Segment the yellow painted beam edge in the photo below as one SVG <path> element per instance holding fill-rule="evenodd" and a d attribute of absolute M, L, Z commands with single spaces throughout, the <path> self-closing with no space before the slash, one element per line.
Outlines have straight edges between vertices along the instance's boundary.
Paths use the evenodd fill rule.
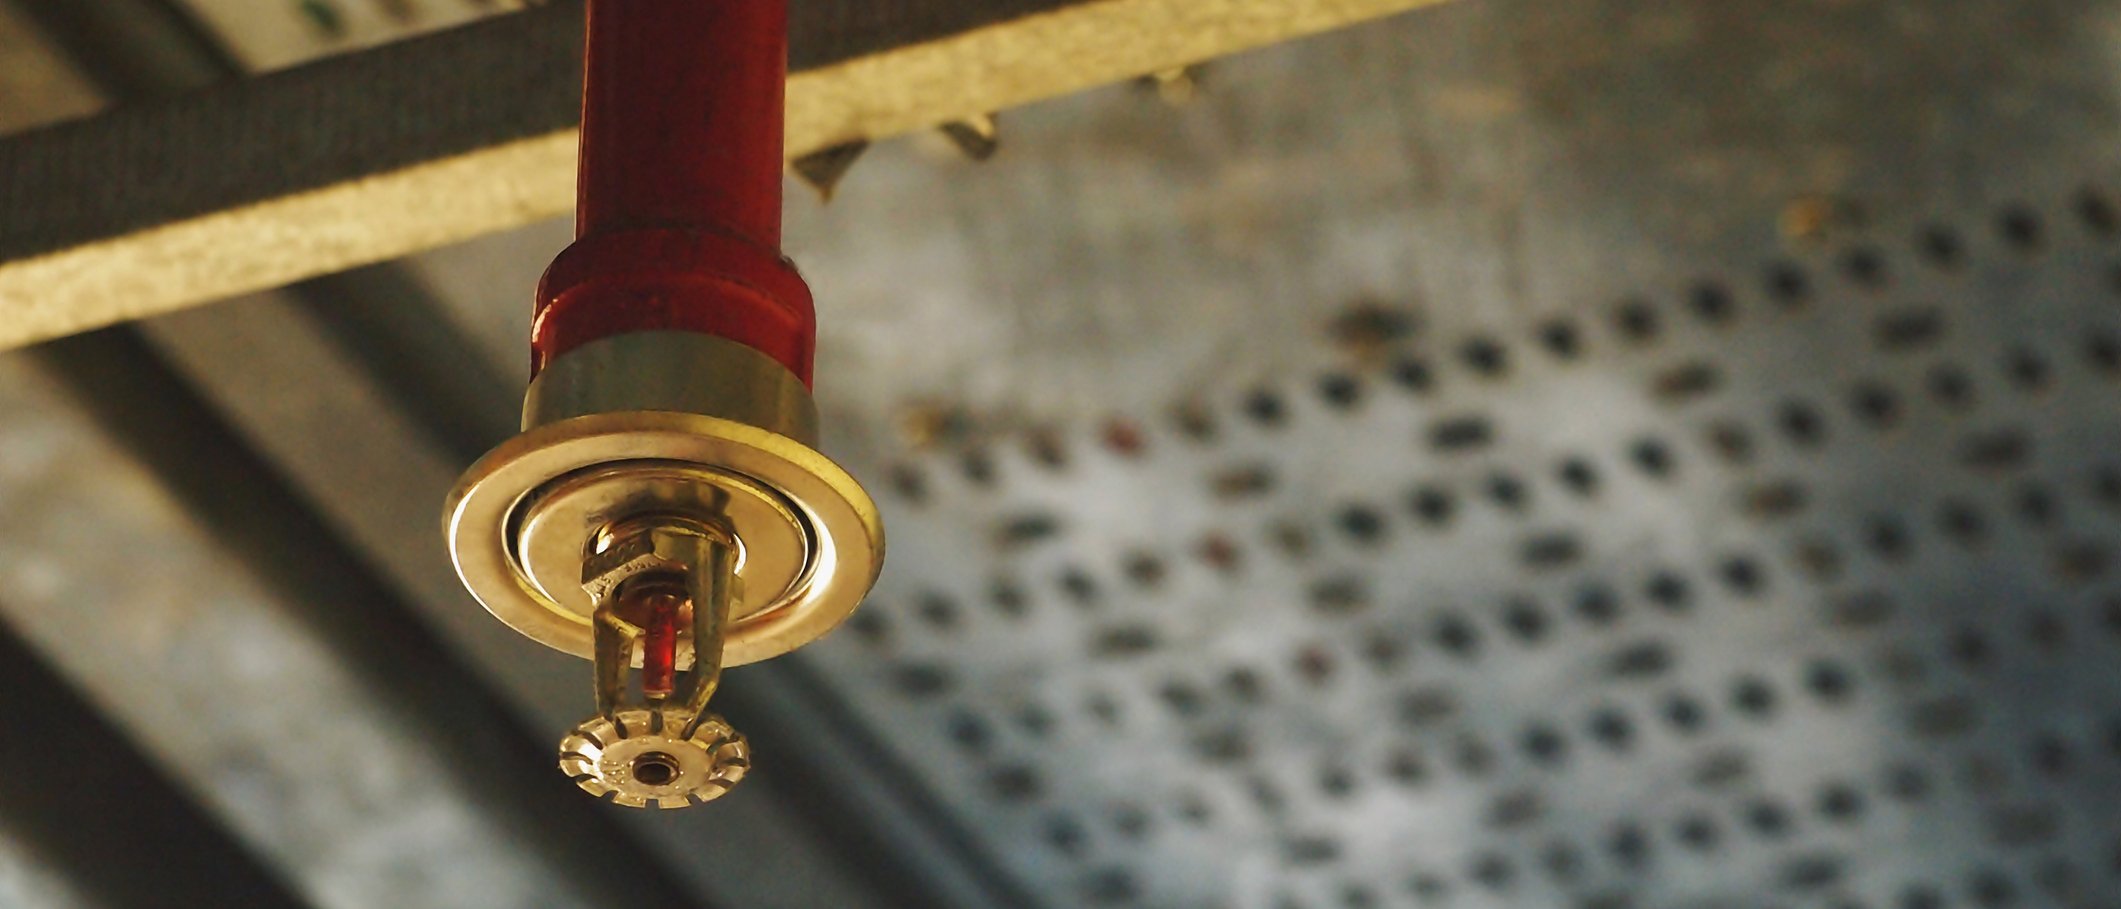
<path fill-rule="evenodd" d="M 397 257 L 569 212 L 577 136 L 571 131 L 500 146 L 173 223 L 40 256 L 0 264 L 0 350 L 151 316 Z"/>
<path fill-rule="evenodd" d="M 564 214 L 572 208 L 576 134 L 570 130 L 206 215 L 41 256 L 0 264 L 0 350 L 136 319 L 401 256 Z M 797 74 L 789 86 L 789 153 L 795 157 L 851 140 L 892 136 L 1304 36 L 1428 5 L 1440 0 L 1101 0 Z"/>

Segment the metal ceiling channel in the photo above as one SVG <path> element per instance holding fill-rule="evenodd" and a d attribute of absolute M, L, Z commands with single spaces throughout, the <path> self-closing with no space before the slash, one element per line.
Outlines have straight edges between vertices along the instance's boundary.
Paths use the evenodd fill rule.
<path fill-rule="evenodd" d="M 598 897 L 525 846 L 536 836 L 506 823 L 488 782 L 511 774 L 506 756 L 473 772 L 455 759 L 463 756 L 411 715 L 475 694 L 428 688 L 440 675 L 401 674 L 388 686 L 331 629 L 333 596 L 310 590 L 297 600 L 235 558 L 227 526 L 208 526 L 165 486 L 68 404 L 51 381 L 17 360 L 8 365 L 7 394 L 0 404 L 17 432 L 7 450 L 0 494 L 10 513 L 0 571 L 13 592 L 1 606 L 11 624 L 178 785 L 177 795 L 159 796 L 155 779 L 94 777 L 92 785 L 137 787 L 139 802 L 107 810 L 120 819 L 162 798 L 194 800 L 306 900 L 321 906 L 593 904 Z M 344 592 L 358 591 L 311 549 L 284 570 L 311 583 L 334 577 Z M 238 504 L 264 486 L 253 479 L 248 487 L 182 491 Z M 372 620 L 365 628 L 371 642 L 390 640 L 390 630 Z M 74 794 L 75 804 L 112 795 L 92 788 Z M 183 452 L 183 441 L 164 438 L 162 451 Z M 109 874 L 139 870 L 130 858 Z M 115 554 L 123 554 L 127 570 L 111 570 Z M 418 647 L 392 655 L 410 661 Z"/>

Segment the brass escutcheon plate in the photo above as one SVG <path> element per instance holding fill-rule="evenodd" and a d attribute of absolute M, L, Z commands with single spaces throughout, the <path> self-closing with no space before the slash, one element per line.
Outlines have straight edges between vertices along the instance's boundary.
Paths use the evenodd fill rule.
<path fill-rule="evenodd" d="M 781 655 L 821 637 L 850 615 L 874 583 L 885 553 L 881 515 L 865 490 L 837 464 L 800 442 L 756 427 L 703 415 L 654 411 L 630 411 L 577 417 L 535 428 L 503 444 L 472 467 L 449 496 L 444 527 L 457 573 L 478 600 L 497 618 L 535 641 L 584 658 L 591 656 L 590 598 L 579 586 L 584 546 L 609 522 L 648 512 L 687 513 L 724 524 L 738 540 L 743 597 L 734 607 L 725 645 L 725 664 L 740 665 Z"/>

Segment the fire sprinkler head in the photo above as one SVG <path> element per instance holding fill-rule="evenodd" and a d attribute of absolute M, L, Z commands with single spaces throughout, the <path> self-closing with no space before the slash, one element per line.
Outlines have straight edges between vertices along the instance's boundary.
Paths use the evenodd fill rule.
<path fill-rule="evenodd" d="M 819 638 L 847 617 L 875 583 L 885 550 L 877 506 L 853 478 L 816 450 L 818 420 L 810 389 L 817 326 L 809 288 L 779 250 L 787 19 L 786 0 L 590 0 L 576 237 L 540 282 L 531 340 L 534 379 L 525 399 L 524 432 L 475 463 L 448 498 L 444 525 L 456 570 L 474 596 L 501 621 L 541 643 L 592 660 L 597 714 L 562 742 L 560 766 L 584 789 L 626 805 L 680 807 L 719 796 L 749 768 L 744 738 L 706 709 L 724 668 L 781 655 Z"/>
<path fill-rule="evenodd" d="M 598 717 L 582 728 L 619 728 L 629 742 L 649 733 L 623 720 L 629 708 L 659 717 L 669 690 L 655 679 L 659 651 L 667 671 L 693 669 L 695 696 L 684 710 L 686 723 L 720 719 L 703 711 L 723 666 L 754 662 L 792 651 L 823 636 L 848 616 L 866 595 L 881 568 L 885 538 L 876 504 L 853 478 L 811 446 L 816 420 L 808 391 L 777 363 L 733 342 L 688 332 L 642 332 L 595 341 L 557 360 L 535 380 L 526 400 L 525 432 L 489 453 L 467 472 L 449 498 L 444 524 L 454 562 L 465 585 L 494 616 L 545 645 L 596 661 Z M 603 758 L 585 759 L 581 737 L 588 734 L 601 754 L 618 740 L 579 729 L 563 749 L 563 762 L 592 793 L 631 793 L 670 807 L 719 795 L 742 774 L 686 772 L 685 800 L 668 783 L 639 788 L 640 776 Z M 677 621 L 662 639 L 645 622 L 617 613 L 632 582 L 653 575 L 678 577 L 688 621 Z M 644 707 L 628 706 L 625 678 L 642 668 Z M 661 753 L 688 754 L 689 731 Z M 607 639 L 617 627 L 625 640 Z"/>

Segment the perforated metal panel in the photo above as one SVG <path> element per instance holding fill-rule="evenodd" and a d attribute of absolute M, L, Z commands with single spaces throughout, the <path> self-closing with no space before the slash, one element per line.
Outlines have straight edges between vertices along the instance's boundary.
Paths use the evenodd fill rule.
<path fill-rule="evenodd" d="M 2121 504 L 2121 243 L 2114 203 L 2090 193 L 1923 224 L 1899 223 L 1802 255 L 1724 264 L 1703 281 L 1486 334 L 1440 338 L 1391 307 L 1349 310 L 1291 377 L 1049 433 L 1012 433 L 910 459 L 895 476 L 889 502 L 902 570 L 820 661 L 933 770 L 929 782 L 986 832 L 1014 867 L 1071 902 L 1172 906 L 1597 905 L 2109 905 L 2121 885 L 2121 600 L 2109 578 Z"/>

